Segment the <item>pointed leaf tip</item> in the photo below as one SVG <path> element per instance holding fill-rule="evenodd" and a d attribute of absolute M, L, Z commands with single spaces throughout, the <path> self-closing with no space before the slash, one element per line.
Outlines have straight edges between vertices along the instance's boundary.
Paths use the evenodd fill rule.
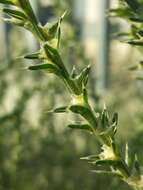
<path fill-rule="evenodd" d="M 48 63 L 50 64 L 47 63 L 45 64 L 37 64 L 36 66 L 36 64 L 29 67 L 27 68 L 30 70 L 44 70 L 45 72 L 52 73 L 60 77 L 61 77 L 61 74 L 57 66 L 53 64 Z"/>

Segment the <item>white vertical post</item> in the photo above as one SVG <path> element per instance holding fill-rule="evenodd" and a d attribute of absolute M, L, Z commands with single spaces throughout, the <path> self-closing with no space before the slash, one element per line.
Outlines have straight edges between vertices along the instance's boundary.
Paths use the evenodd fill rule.
<path fill-rule="evenodd" d="M 96 91 L 99 95 L 103 94 L 107 86 L 108 78 L 108 73 L 109 67 L 108 63 L 109 43 L 108 22 L 106 15 L 106 12 L 108 8 L 109 4 L 109 0 L 97 0 L 99 1 L 91 0 L 85 0 L 82 2 L 84 6 L 83 31 L 83 40 L 85 48 L 85 53 L 87 57 L 91 60 L 91 62 L 95 64 L 95 68 L 93 67 L 92 77 L 96 80 L 96 88 L 95 86 Z"/>
<path fill-rule="evenodd" d="M 97 68 L 97 84 L 96 82 L 97 93 L 100 95 L 104 94 L 104 93 L 106 89 L 108 84 L 109 74 L 109 25 L 107 16 L 106 12 L 108 11 L 109 5 L 109 0 L 101 0 L 99 4 L 99 10 L 100 10 L 99 14 L 98 31 L 98 36 L 97 38 L 98 48 L 97 65 L 96 70 Z"/>
<path fill-rule="evenodd" d="M 98 1 L 92 0 L 85 0 L 82 2 L 83 4 L 84 9 L 83 14 L 83 29 L 82 36 L 85 49 L 85 53 L 87 57 L 93 61 L 95 61 L 96 53 L 96 43 L 97 31 L 97 27 L 98 27 L 96 23 L 97 23 L 98 13 Z"/>

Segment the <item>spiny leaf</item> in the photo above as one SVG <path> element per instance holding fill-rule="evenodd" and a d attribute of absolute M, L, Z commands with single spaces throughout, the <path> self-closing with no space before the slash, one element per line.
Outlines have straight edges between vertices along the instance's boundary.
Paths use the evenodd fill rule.
<path fill-rule="evenodd" d="M 64 113 L 69 111 L 68 108 L 68 106 L 60 106 L 62 107 L 55 108 L 51 110 L 48 111 L 48 113 Z"/>
<path fill-rule="evenodd" d="M 60 41 L 61 35 L 61 23 L 65 15 L 65 12 L 55 23 L 51 24 L 47 23 L 44 27 L 42 27 L 46 35 L 48 40 L 50 41 L 51 39 L 51 41 L 54 40 L 57 42 L 56 47 L 57 48 L 59 48 Z"/>
<path fill-rule="evenodd" d="M 95 117 L 92 112 L 88 107 L 81 105 L 73 105 L 69 107 L 70 110 L 74 113 L 75 113 L 79 114 L 87 120 L 90 124 L 96 128 L 97 126 L 97 122 Z"/>
<path fill-rule="evenodd" d="M 55 36 L 57 32 L 58 27 L 58 23 L 56 20 L 56 23 L 51 24 L 50 22 L 50 27 L 48 22 L 44 27 L 45 31 L 47 34 L 49 38 L 49 40 L 55 37 Z"/>
<path fill-rule="evenodd" d="M 105 128 L 109 127 L 110 123 L 109 125 L 109 117 L 108 112 L 106 108 L 105 107 L 101 114 L 101 127 L 105 129 Z"/>
<path fill-rule="evenodd" d="M 40 59 L 41 57 L 41 52 L 39 51 L 31 54 L 24 55 L 23 59 L 24 58 L 25 59 Z"/>
<path fill-rule="evenodd" d="M 91 172 L 99 174 L 105 174 L 114 175 L 118 176 L 122 178 L 123 177 L 119 172 L 115 171 L 99 170 L 91 170 Z"/>
<path fill-rule="evenodd" d="M 62 61 L 59 54 L 57 50 L 46 43 L 43 45 L 46 55 L 47 55 L 47 56 L 51 61 L 59 66 L 62 66 L 62 63 L 61 65 Z"/>
<path fill-rule="evenodd" d="M 91 164 L 99 166 L 113 167 L 115 171 L 117 170 L 118 171 L 119 167 L 121 172 L 121 169 L 124 174 L 126 177 L 126 175 L 129 176 L 130 174 L 128 170 L 128 168 L 126 168 L 126 167 L 121 160 L 112 160 L 108 159 L 104 160 L 101 159 L 94 162 L 91 162 Z M 122 172 L 120 175 L 121 176 L 123 176 Z"/>
<path fill-rule="evenodd" d="M 23 20 L 27 19 L 27 17 L 24 13 L 24 12 L 20 10 L 12 9 L 4 8 L 3 11 L 5 13 L 12 17 L 13 17 L 17 19 Z"/>
<path fill-rule="evenodd" d="M 38 25 L 38 22 L 36 17 L 34 13 L 30 3 L 29 0 L 18 0 L 19 3 L 21 8 L 23 9 L 31 21 L 32 22 L 34 22 L 32 23 Z"/>
<path fill-rule="evenodd" d="M 76 113 L 83 114 L 83 115 L 88 113 L 89 112 L 90 113 L 89 109 L 83 105 L 72 105 L 72 107 L 71 105 L 69 109 L 73 112 Z"/>
<path fill-rule="evenodd" d="M 0 3 L 3 4 L 12 5 L 16 5 L 14 4 L 18 1 L 16 0 L 17 1 L 7 0 L 0 0 Z"/>
<path fill-rule="evenodd" d="M 27 68 L 30 70 L 44 70 L 50 73 L 53 73 L 60 76 L 60 72 L 58 68 L 55 66 L 57 65 L 49 64 L 45 63 L 47 64 L 41 64 L 33 65 Z"/>
<path fill-rule="evenodd" d="M 57 108 L 52 111 L 55 113 L 63 113 L 67 112 L 68 108 L 68 106 L 64 106 Z"/>
<path fill-rule="evenodd" d="M 61 23 L 67 12 L 66 10 L 60 18 L 58 24 L 57 38 L 58 39 L 57 48 L 59 48 L 61 36 Z"/>
<path fill-rule="evenodd" d="M 49 45 L 47 44 L 49 43 L 44 43 L 43 47 L 45 51 L 45 53 L 47 57 L 52 63 L 56 64 L 60 71 L 62 75 L 62 77 L 67 79 L 68 77 L 69 79 L 69 75 L 64 65 L 60 55 L 59 56 L 59 51 L 58 53 L 57 49 L 54 48 Z"/>
<path fill-rule="evenodd" d="M 86 124 L 72 124 L 68 125 L 69 128 L 76 129 L 85 130 L 91 132 L 93 132 L 92 127 L 91 129 L 90 125 Z"/>
<path fill-rule="evenodd" d="M 110 160 L 106 159 L 104 160 L 100 159 L 92 162 L 89 163 L 96 165 L 105 166 L 113 166 L 118 165 L 118 162 L 115 160 Z"/>
<path fill-rule="evenodd" d="M 143 46 L 143 41 L 139 40 L 130 40 L 132 41 L 128 41 L 127 43 L 132 45 L 139 46 Z"/>
<path fill-rule="evenodd" d="M 57 48 L 59 44 L 58 35 L 59 25 L 59 21 L 55 21 L 57 22 L 53 24 L 52 25 L 48 23 L 43 27 L 42 28 L 47 37 L 47 39 L 50 41 L 54 41 L 52 40 L 56 41 L 56 48 Z"/>
<path fill-rule="evenodd" d="M 143 23 L 143 19 L 142 18 L 134 17 L 130 17 L 130 20 L 134 22 Z"/>
<path fill-rule="evenodd" d="M 90 65 L 89 65 L 84 69 L 83 70 L 79 75 L 78 75 L 76 79 L 79 86 L 82 87 L 82 86 L 85 87 L 88 81 L 88 78 L 90 70 Z"/>
<path fill-rule="evenodd" d="M 114 175 L 118 174 L 116 172 L 103 170 L 91 170 L 91 172 L 101 174 L 109 174 L 110 176 L 110 174 Z"/>
<path fill-rule="evenodd" d="M 141 171 L 140 166 L 137 155 L 135 155 L 134 166 L 138 175 L 140 176 L 141 175 Z"/>
<path fill-rule="evenodd" d="M 111 126 L 109 127 L 105 130 L 100 133 L 100 136 L 109 137 L 111 137 L 111 139 L 109 139 L 112 143 L 112 139 L 116 133 L 117 129 L 116 126 Z"/>
<path fill-rule="evenodd" d="M 99 159 L 99 155 L 91 155 L 89 156 L 79 158 L 82 160 L 94 161 L 98 159 Z"/>

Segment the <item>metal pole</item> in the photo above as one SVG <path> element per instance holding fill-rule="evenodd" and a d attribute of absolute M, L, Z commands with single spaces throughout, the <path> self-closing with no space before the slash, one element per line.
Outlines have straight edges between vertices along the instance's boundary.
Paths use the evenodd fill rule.
<path fill-rule="evenodd" d="M 96 86 L 97 92 L 99 95 L 103 95 L 109 83 L 109 48 L 110 44 L 109 35 L 109 24 L 108 19 L 106 15 L 106 13 L 109 8 L 110 3 L 109 0 L 101 0 L 100 3 L 100 14 L 98 28 L 98 50 L 97 65 L 96 70 L 97 68 L 97 81 Z"/>

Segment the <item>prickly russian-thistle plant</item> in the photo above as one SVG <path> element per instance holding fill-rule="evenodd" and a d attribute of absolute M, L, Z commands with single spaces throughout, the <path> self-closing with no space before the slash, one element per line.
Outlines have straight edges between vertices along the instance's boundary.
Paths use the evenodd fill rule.
<path fill-rule="evenodd" d="M 88 66 L 84 69 L 77 75 L 74 68 L 70 74 L 66 68 L 61 57 L 59 48 L 61 35 L 61 23 L 65 15 L 65 12 L 56 22 L 49 25 L 42 26 L 37 19 L 31 6 L 29 0 L 0 0 L 0 3 L 4 5 L 3 12 L 6 13 L 9 17 L 3 20 L 7 21 L 6 22 L 20 26 L 26 29 L 32 33 L 40 44 L 40 48 L 37 52 L 23 56 L 23 58 L 28 59 L 39 60 L 41 64 L 32 65 L 27 68 L 30 70 L 42 70 L 46 72 L 54 74 L 61 79 L 69 91 L 71 97 L 71 101 L 69 105 L 54 109 L 53 108 L 53 113 L 72 112 L 79 115 L 84 119 L 84 123 L 71 123 L 68 127 L 75 129 L 80 129 L 84 131 L 88 131 L 92 136 L 93 138 L 97 138 L 101 146 L 101 152 L 97 155 L 93 155 L 87 156 L 80 159 L 86 160 L 93 165 L 93 172 L 100 173 L 107 173 L 112 174 L 119 177 L 133 188 L 136 189 L 143 189 L 143 175 L 142 175 L 137 156 L 135 155 L 133 160 L 131 163 L 130 156 L 128 153 L 128 146 L 126 145 L 125 155 L 121 155 L 119 148 L 117 146 L 115 139 L 115 135 L 117 131 L 118 116 L 115 112 L 111 118 L 105 106 L 101 113 L 97 113 L 94 111 L 89 103 L 89 98 L 86 84 L 87 85 L 90 68 L 90 66 Z M 124 0 L 128 3 L 131 14 L 134 10 L 136 14 L 138 9 L 138 5 L 135 0 Z M 133 19 L 139 21 L 140 18 L 136 17 L 132 18 Z M 136 41 L 131 41 L 132 44 L 136 44 Z M 115 10 L 112 10 L 113 13 Z"/>
<path fill-rule="evenodd" d="M 142 27 L 143 25 L 143 1 L 141 0 L 119 0 L 119 8 L 111 10 L 111 16 L 114 16 L 122 18 L 127 21 L 128 25 L 129 23 L 130 28 L 129 32 L 123 33 L 122 34 L 126 39 L 126 41 L 124 41 L 131 45 L 137 47 L 141 52 L 142 53 L 143 40 L 142 41 L 143 33 Z M 140 61 L 141 62 L 137 65 L 133 66 L 130 67 L 131 70 L 142 71 L 142 61 Z M 137 76 L 136 74 L 137 79 L 143 79 L 142 74 L 142 72 L 137 72 Z"/>

